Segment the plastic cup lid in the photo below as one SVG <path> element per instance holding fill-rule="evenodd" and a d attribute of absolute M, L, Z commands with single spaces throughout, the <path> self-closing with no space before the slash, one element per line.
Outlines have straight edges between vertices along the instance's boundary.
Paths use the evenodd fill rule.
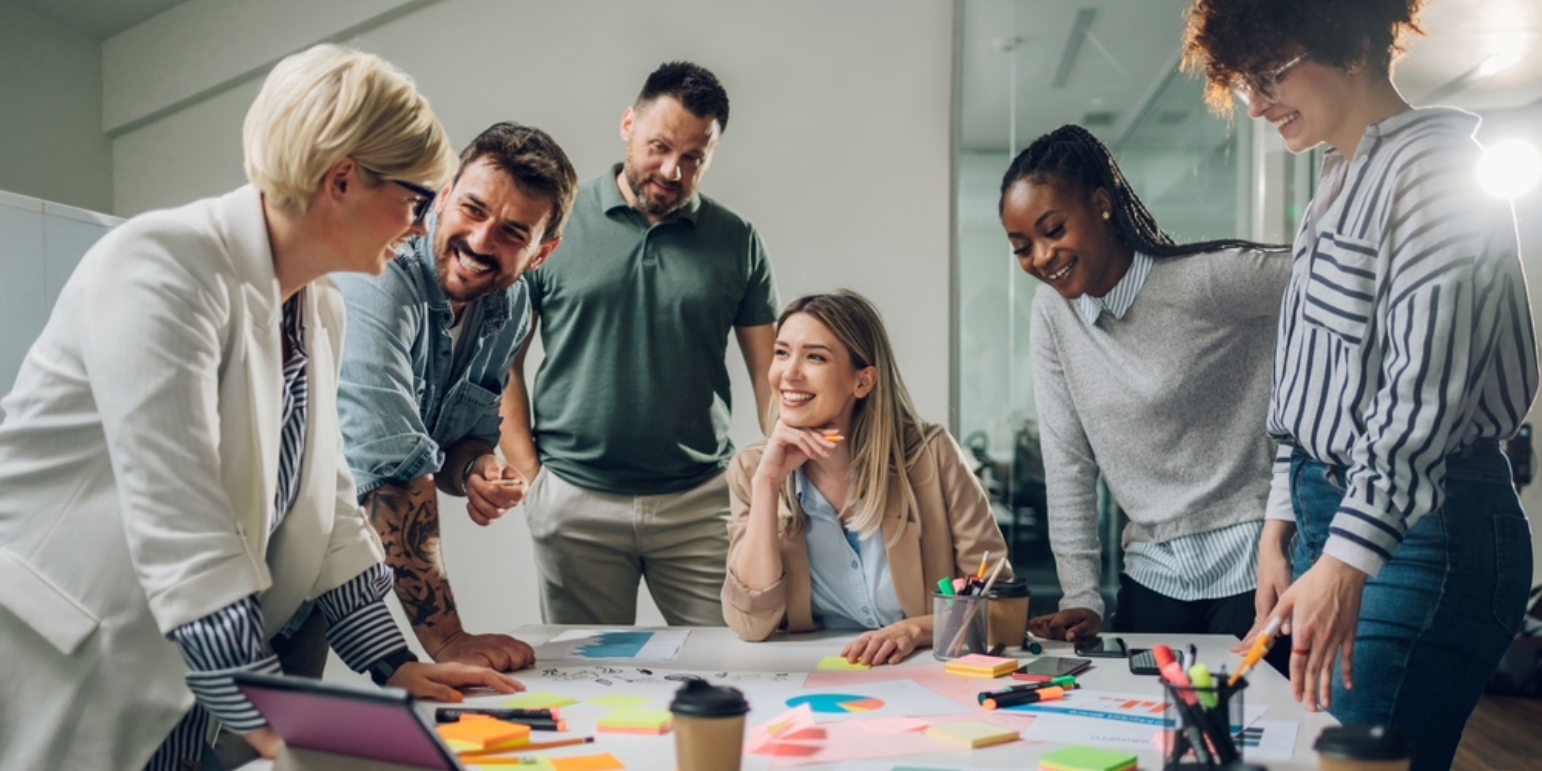
<path fill-rule="evenodd" d="M 743 715 L 748 712 L 749 707 L 742 693 L 737 689 L 725 686 L 715 686 L 702 679 L 693 679 L 685 682 L 678 690 L 669 708 L 674 714 L 690 717 L 722 717 Z"/>
<path fill-rule="evenodd" d="M 1409 757 L 1406 735 L 1400 728 L 1393 726 L 1352 724 L 1325 728 L 1314 744 L 1314 749 L 1321 754 L 1355 760 L 1395 760 Z"/>

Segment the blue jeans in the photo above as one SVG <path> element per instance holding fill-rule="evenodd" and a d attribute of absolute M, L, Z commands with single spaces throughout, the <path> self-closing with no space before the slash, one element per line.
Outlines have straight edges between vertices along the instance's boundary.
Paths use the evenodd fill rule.
<path fill-rule="evenodd" d="M 1447 457 L 1444 506 L 1416 522 L 1390 560 L 1364 587 L 1353 657 L 1354 690 L 1346 692 L 1336 670 L 1329 713 L 1344 723 L 1392 724 L 1402 727 L 1410 739 L 1414 771 L 1448 770 L 1468 719 L 1480 698 L 1486 682 L 1520 626 L 1532 574 L 1531 530 L 1514 489 L 1508 460 L 1492 442 L 1468 448 Z M 1291 460 L 1291 494 L 1298 527 L 1293 566 L 1297 580 L 1321 556 L 1331 521 L 1344 494 L 1345 468 L 1319 462 L 1297 448 Z"/>

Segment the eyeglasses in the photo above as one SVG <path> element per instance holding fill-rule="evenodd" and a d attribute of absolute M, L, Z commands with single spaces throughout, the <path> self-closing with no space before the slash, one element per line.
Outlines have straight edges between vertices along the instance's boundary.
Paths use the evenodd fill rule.
<path fill-rule="evenodd" d="M 415 203 L 413 211 L 414 225 L 422 224 L 436 196 L 434 191 L 406 181 L 395 179 L 391 179 L 390 181 L 420 196 L 420 200 Z"/>
<path fill-rule="evenodd" d="M 1243 76 L 1235 91 L 1241 100 L 1246 104 L 1251 102 L 1250 96 L 1256 96 L 1271 105 L 1277 102 L 1280 97 L 1278 78 L 1292 67 L 1307 58 L 1308 54 L 1304 53 L 1268 72 Z"/>

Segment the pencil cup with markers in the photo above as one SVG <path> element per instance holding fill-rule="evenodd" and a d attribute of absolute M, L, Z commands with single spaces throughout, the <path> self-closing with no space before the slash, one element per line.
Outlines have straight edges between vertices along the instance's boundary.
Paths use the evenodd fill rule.
<path fill-rule="evenodd" d="M 933 656 L 940 660 L 948 660 L 976 653 L 983 654 L 989 649 L 987 631 L 989 622 L 990 600 L 988 596 L 976 594 L 962 595 L 934 593 L 933 644 Z"/>
<path fill-rule="evenodd" d="M 1242 743 L 1239 736 L 1243 729 L 1243 693 L 1248 684 L 1246 679 L 1240 679 L 1233 685 L 1227 685 L 1223 676 L 1214 687 L 1178 685 L 1163 680 L 1165 730 L 1161 733 L 1166 769 L 1219 769 L 1243 762 Z"/>

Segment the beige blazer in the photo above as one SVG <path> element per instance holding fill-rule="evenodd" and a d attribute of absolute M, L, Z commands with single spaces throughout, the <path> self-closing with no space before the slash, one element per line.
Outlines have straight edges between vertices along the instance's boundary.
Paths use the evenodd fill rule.
<path fill-rule="evenodd" d="M 892 477 L 882 527 L 894 590 L 907 619 L 932 613 L 932 595 L 939 577 L 961 577 L 975 572 L 985 551 L 991 552 L 993 562 L 1007 554 L 1004 540 L 980 483 L 970 471 L 958 445 L 942 426 L 929 426 L 924 449 L 908 473 L 919 506 L 920 520 L 907 526 L 896 543 L 893 538 L 900 525 L 901 498 L 897 476 Z M 780 627 L 794 633 L 820 629 L 812 617 L 809 565 L 803 528 L 793 532 L 779 528 L 778 544 L 784 571 L 780 581 L 760 591 L 741 584 L 732 567 L 748 522 L 751 499 L 751 481 L 764 449 L 763 441 L 737 452 L 728 470 L 731 499 L 729 566 L 722 593 L 725 622 L 747 641 L 763 641 Z M 798 506 L 790 475 L 779 497 L 779 511 L 802 520 L 805 516 Z M 1010 576 L 1010 567 L 1003 570 L 1003 577 Z"/>
<path fill-rule="evenodd" d="M 353 483 L 343 456 L 335 400 L 344 318 L 343 300 L 329 279 L 313 283 L 307 291 L 309 410 L 300 497 L 275 534 L 268 536 L 277 476 L 282 389 L 279 294 L 259 194 L 249 185 L 224 196 L 134 218 L 110 233 L 86 254 L 62 291 L 51 318 L 23 362 L 0 431 L 0 769 L 140 769 L 194 699 L 182 680 L 187 669 L 168 631 L 259 592 L 270 638 L 304 601 L 342 584 L 382 559 L 378 540 L 355 504 Z"/>

